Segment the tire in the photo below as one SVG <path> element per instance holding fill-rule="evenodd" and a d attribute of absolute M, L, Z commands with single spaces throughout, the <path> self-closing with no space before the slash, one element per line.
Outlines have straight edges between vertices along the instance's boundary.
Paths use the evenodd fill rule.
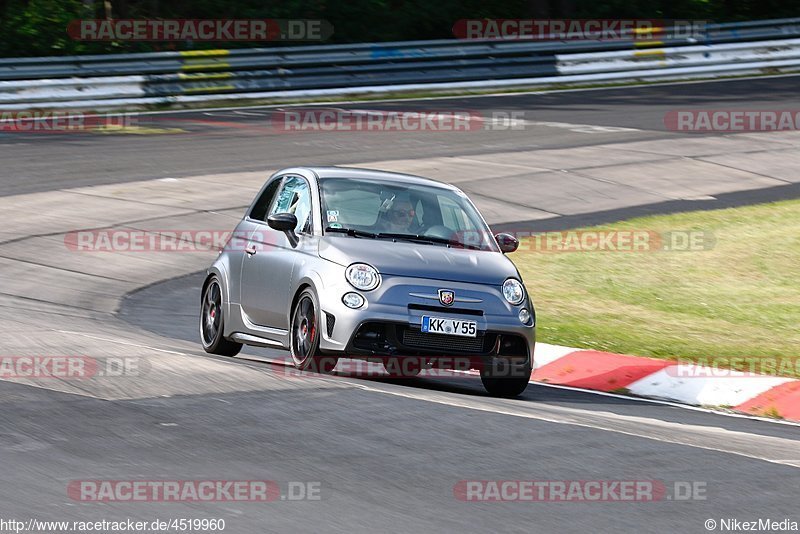
<path fill-rule="evenodd" d="M 204 350 L 208 353 L 225 356 L 236 356 L 241 350 L 243 345 L 239 343 L 228 340 L 223 337 L 224 331 L 224 310 L 221 287 L 218 277 L 214 275 L 209 280 L 203 293 L 201 301 L 200 328 L 200 337 Z"/>
<path fill-rule="evenodd" d="M 290 327 L 290 351 L 296 369 L 326 374 L 330 374 L 338 362 L 338 356 L 322 355 L 319 350 L 320 334 L 320 318 L 318 301 L 314 292 L 307 288 L 301 292 L 293 309 Z"/>
<path fill-rule="evenodd" d="M 489 394 L 496 397 L 507 398 L 513 398 L 518 396 L 523 393 L 528 386 L 532 370 L 530 359 L 524 366 L 511 368 L 507 366 L 499 368 L 495 361 L 488 363 L 480 372 L 482 382 L 484 387 Z"/>
<path fill-rule="evenodd" d="M 392 357 L 384 360 L 383 365 L 386 372 L 393 378 L 409 378 L 414 377 L 420 374 L 422 368 L 420 363 L 419 358 L 412 358 Z"/>

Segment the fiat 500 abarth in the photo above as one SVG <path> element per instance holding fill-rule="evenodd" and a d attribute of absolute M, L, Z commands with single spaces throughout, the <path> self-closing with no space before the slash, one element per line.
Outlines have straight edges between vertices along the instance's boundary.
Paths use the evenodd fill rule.
<path fill-rule="evenodd" d="M 390 374 L 412 376 L 424 369 L 477 369 L 488 393 L 512 398 L 525 390 L 530 378 L 535 339 L 535 312 L 517 269 L 505 254 L 516 250 L 519 242 L 509 234 L 494 235 L 468 197 L 456 187 L 421 177 L 370 170 L 331 167 L 323 168 L 288 168 L 275 173 L 265 184 L 207 274 L 202 288 L 200 330 L 203 347 L 209 353 L 233 356 L 245 345 L 288 349 L 297 369 L 331 373 L 340 357 L 381 361 Z"/>

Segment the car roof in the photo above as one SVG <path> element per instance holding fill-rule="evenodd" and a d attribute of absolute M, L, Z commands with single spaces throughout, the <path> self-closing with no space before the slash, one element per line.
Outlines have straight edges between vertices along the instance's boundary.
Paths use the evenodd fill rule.
<path fill-rule="evenodd" d="M 350 178 L 366 180 L 373 179 L 377 181 L 389 182 L 401 182 L 407 184 L 411 184 L 424 185 L 452 190 L 458 189 L 449 184 L 428 178 L 407 174 L 370 169 L 332 166 L 322 166 L 318 167 L 301 167 L 302 169 L 313 172 L 319 179 L 334 178 Z"/>

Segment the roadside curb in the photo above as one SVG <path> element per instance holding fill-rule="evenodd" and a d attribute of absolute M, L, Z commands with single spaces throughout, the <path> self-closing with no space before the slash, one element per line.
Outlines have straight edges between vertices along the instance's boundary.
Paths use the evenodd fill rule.
<path fill-rule="evenodd" d="M 758 416 L 800 421 L 800 380 L 785 377 L 756 375 L 742 372 L 721 370 L 708 367 L 657 359 L 537 343 L 535 350 L 535 365 L 531 381 L 615 393 L 631 394 L 640 397 L 672 401 L 697 406 L 715 407 Z"/>

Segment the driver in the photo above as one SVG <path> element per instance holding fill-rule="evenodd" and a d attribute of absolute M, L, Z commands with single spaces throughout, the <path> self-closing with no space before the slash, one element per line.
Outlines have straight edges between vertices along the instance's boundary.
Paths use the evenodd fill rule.
<path fill-rule="evenodd" d="M 400 198 L 395 200 L 390 208 L 386 213 L 386 218 L 384 222 L 384 231 L 391 233 L 408 233 L 414 220 L 415 212 L 409 198 Z"/>

